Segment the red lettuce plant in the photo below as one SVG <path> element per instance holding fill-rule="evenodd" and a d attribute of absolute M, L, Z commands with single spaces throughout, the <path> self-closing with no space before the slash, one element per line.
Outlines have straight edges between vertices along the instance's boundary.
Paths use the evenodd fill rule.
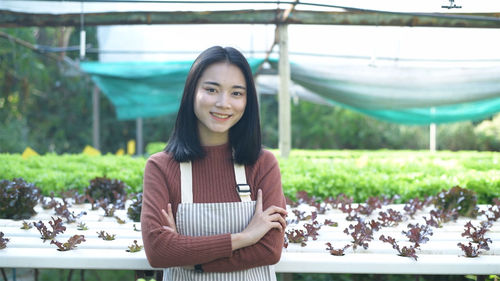
<path fill-rule="evenodd" d="M 121 219 L 120 217 L 116 216 L 113 217 L 116 219 L 116 220 L 118 224 L 125 224 L 126 222 L 126 221 Z"/>
<path fill-rule="evenodd" d="M 372 220 L 368 223 L 369 225 L 372 229 L 374 231 L 379 231 L 381 229 L 382 225 L 379 221 L 373 220 Z"/>
<path fill-rule="evenodd" d="M 25 221 L 24 220 L 20 229 L 27 230 L 31 229 L 33 227 L 32 223 L 29 223 Z"/>
<path fill-rule="evenodd" d="M 97 206 L 101 207 L 104 210 L 106 218 L 107 217 L 113 217 L 116 210 L 115 206 L 112 204 L 110 204 L 110 201 L 106 198 L 104 198 L 97 201 Z"/>
<path fill-rule="evenodd" d="M 416 248 L 413 246 L 408 246 L 410 247 L 405 246 L 402 248 L 398 245 L 395 239 L 390 236 L 387 237 L 387 238 L 383 235 L 382 234 L 379 238 L 382 242 L 388 243 L 392 245 L 393 249 L 397 250 L 399 256 L 408 257 L 414 258 L 416 260 L 419 258 L 416 254 Z"/>
<path fill-rule="evenodd" d="M 70 205 L 63 197 L 63 203 L 58 203 L 54 206 L 55 214 L 61 217 L 65 218 L 67 223 L 72 223 L 82 216 L 88 214 L 84 211 L 82 211 L 79 215 L 75 215 L 74 212 L 73 212 L 69 210 Z"/>
<path fill-rule="evenodd" d="M 350 203 L 354 202 L 354 198 L 348 196 L 342 193 L 341 193 L 335 198 L 331 197 L 331 196 L 325 199 L 325 203 L 329 204 L 333 207 L 331 208 L 339 208 L 339 206 L 341 206 L 345 204 L 352 204 Z"/>
<path fill-rule="evenodd" d="M 124 209 L 127 195 L 127 190 L 130 189 L 125 183 L 119 180 L 115 179 L 111 179 L 104 177 L 96 177 L 90 181 L 90 185 L 85 189 L 85 193 L 89 201 L 92 205 L 92 209 L 96 209 L 94 204 L 100 200 L 107 199 L 109 203 L 113 204 L 116 208 L 120 209 Z"/>
<path fill-rule="evenodd" d="M 359 204 L 359 205 L 356 210 L 359 214 L 362 214 L 367 216 L 371 215 L 371 214 L 374 210 L 382 208 L 383 202 L 377 197 L 369 197 L 364 204 Z"/>
<path fill-rule="evenodd" d="M 456 221 L 458 217 L 458 213 L 456 209 L 444 210 L 439 209 L 435 209 L 430 211 L 430 217 L 428 221 L 424 215 L 424 221 L 425 219 L 427 225 L 438 228 L 441 228 L 444 223 L 451 221 Z"/>
<path fill-rule="evenodd" d="M 41 197 L 40 202 L 42 206 L 42 208 L 46 210 L 54 208 L 58 203 L 55 199 L 54 196 L 55 198 L 54 192 L 51 192 L 49 196 L 47 197 Z"/>
<path fill-rule="evenodd" d="M 84 239 L 84 235 L 75 235 L 71 237 L 70 237 L 68 241 L 63 243 L 56 241 L 52 240 L 51 243 L 51 244 L 55 244 L 58 248 L 59 251 L 68 251 L 73 249 L 77 247 L 78 244 L 82 244 L 80 243 L 87 241 Z"/>
<path fill-rule="evenodd" d="M 4 238 L 4 233 L 2 232 L 0 232 L 0 249 L 5 249 L 7 246 L 7 242 L 8 244 L 9 240 L 10 239 Z"/>
<path fill-rule="evenodd" d="M 492 224 L 491 221 L 482 222 L 478 230 L 471 222 L 471 221 L 465 224 L 465 230 L 461 235 L 470 239 L 471 241 L 468 242 L 468 245 L 461 243 L 456 244 L 462 249 L 466 257 L 478 257 L 482 252 L 482 250 L 486 250 L 486 251 L 490 249 L 488 243 L 492 243 L 491 239 L 484 237 L 485 233 L 488 231 Z"/>
<path fill-rule="evenodd" d="M 27 219 L 31 217 L 35 214 L 34 208 L 37 204 L 41 195 L 40 189 L 33 184 L 27 182 L 21 178 L 15 178 L 11 181 L 7 180 L 0 180 L 0 218 L 17 220 L 22 219 Z"/>
<path fill-rule="evenodd" d="M 317 236 L 319 235 L 318 231 L 321 227 L 321 225 L 315 219 L 312 224 L 307 223 L 303 225 L 307 232 L 307 237 L 311 237 L 313 240 L 317 240 Z"/>
<path fill-rule="evenodd" d="M 460 216 L 475 218 L 478 214 L 477 198 L 476 194 L 473 190 L 469 190 L 459 186 L 455 186 L 448 190 L 444 190 L 436 195 L 434 203 L 437 209 L 445 211 L 456 210 Z"/>
<path fill-rule="evenodd" d="M 352 203 L 348 202 L 340 202 L 338 207 L 342 212 L 347 214 L 346 220 L 349 221 L 357 221 L 361 218 L 358 215 L 358 209 L 352 207 Z"/>
<path fill-rule="evenodd" d="M 323 202 L 311 202 L 311 204 L 310 205 L 316 208 L 317 212 L 317 213 L 321 214 L 325 214 L 328 209 L 328 205 Z"/>
<path fill-rule="evenodd" d="M 75 205 L 76 204 L 84 204 L 87 199 L 87 197 L 85 194 L 81 194 L 75 189 L 71 189 L 63 192 L 61 192 L 61 197 L 64 198 L 72 198 Z"/>
<path fill-rule="evenodd" d="M 285 248 L 287 247 L 288 243 L 300 243 L 302 247 L 306 246 L 307 245 L 306 243 L 308 239 L 306 233 L 302 230 L 294 229 L 292 229 L 285 232 L 286 244 Z"/>
<path fill-rule="evenodd" d="M 338 222 L 337 222 L 327 219 L 326 218 L 323 224 L 324 225 L 332 227 L 336 227 L 338 226 Z"/>
<path fill-rule="evenodd" d="M 128 246 L 127 252 L 132 252 L 130 253 L 138 252 L 142 250 L 143 246 L 137 244 L 137 240 L 134 240 L 132 245 L 130 246 Z"/>
<path fill-rule="evenodd" d="M 104 231 L 99 231 L 101 232 L 95 232 L 98 234 L 98 238 L 100 238 L 106 241 L 116 240 L 115 239 L 116 234 L 110 234 Z"/>
<path fill-rule="evenodd" d="M 461 235 L 470 239 L 472 243 L 477 243 L 480 247 L 482 249 L 489 250 L 489 248 L 488 243 L 492 243 L 492 240 L 489 238 L 484 237 L 484 236 L 491 226 L 491 222 L 483 222 L 479 228 L 480 229 L 476 228 L 470 221 L 465 224 L 465 230 Z"/>
<path fill-rule="evenodd" d="M 296 217 L 299 221 L 311 220 L 311 216 L 309 213 L 307 216 L 305 211 L 303 212 L 299 210 L 296 209 L 292 210 L 292 212 Z"/>
<path fill-rule="evenodd" d="M 500 217 L 500 201 L 498 198 L 494 198 L 493 200 L 494 204 L 490 207 L 488 208 L 489 214 L 487 214 L 488 221 L 497 221 Z"/>
<path fill-rule="evenodd" d="M 88 226 L 83 222 L 79 222 L 77 225 L 77 229 L 80 230 L 84 231 L 88 230 Z"/>
<path fill-rule="evenodd" d="M 129 218 L 135 222 L 139 222 L 142 208 L 142 192 L 135 194 L 132 198 L 132 202 L 127 210 L 127 215 Z"/>
<path fill-rule="evenodd" d="M 416 225 L 410 224 L 408 224 L 408 231 L 402 231 L 402 233 L 406 235 L 408 237 L 409 241 L 415 243 L 415 248 L 419 248 L 420 244 L 426 243 L 429 239 L 428 236 L 432 236 L 433 234 L 432 229 L 427 225 L 420 225 L 417 223 Z"/>
<path fill-rule="evenodd" d="M 333 248 L 330 242 L 326 243 L 327 246 L 329 246 L 325 249 L 329 251 L 331 255 L 340 256 L 341 256 L 345 255 L 344 251 L 352 245 L 347 244 L 342 248 L 337 249 Z"/>
<path fill-rule="evenodd" d="M 50 227 L 51 225 L 52 230 L 48 230 L 48 229 L 44 224 L 42 221 L 32 223 L 34 224 L 34 225 L 40 233 L 41 237 L 44 241 L 49 240 L 53 240 L 56 236 L 57 234 L 62 233 L 67 229 L 64 225 L 63 227 L 62 219 L 60 218 L 54 219 L 52 216 L 52 221 L 49 221 Z"/>
<path fill-rule="evenodd" d="M 399 196 L 395 196 L 391 198 L 389 198 L 385 196 L 379 196 L 381 197 L 372 196 L 374 197 L 370 197 L 366 200 L 364 204 L 359 204 L 357 211 L 360 215 L 361 214 L 368 216 L 372 214 L 376 209 L 381 209 L 383 205 L 384 206 L 390 204 L 400 197 Z"/>
<path fill-rule="evenodd" d="M 365 249 L 369 248 L 368 247 L 368 242 L 373 240 L 373 230 L 364 222 L 360 220 L 357 223 L 354 227 L 351 223 L 348 228 L 345 228 L 344 233 L 351 236 L 353 239 L 352 244 L 353 242 L 353 250 L 356 250 L 359 245 Z M 351 232 L 349 230 L 350 228 Z"/>
<path fill-rule="evenodd" d="M 413 219 L 416 212 L 423 209 L 424 205 L 424 202 L 422 201 L 417 197 L 412 199 L 411 199 L 405 204 L 404 208 L 403 208 L 407 215 L 411 217 Z"/>
<path fill-rule="evenodd" d="M 462 250 L 465 254 L 466 257 L 472 257 L 470 258 L 477 257 L 482 253 L 480 245 L 478 244 L 473 245 L 471 242 L 468 242 L 468 245 L 462 244 L 464 243 L 459 243 L 457 244 Z"/>
<path fill-rule="evenodd" d="M 401 213 L 398 211 L 394 210 L 391 208 L 386 211 L 388 212 L 382 212 L 384 211 L 379 212 L 379 216 L 378 219 L 383 227 L 393 226 L 397 226 L 399 223 L 403 221 L 403 217 Z"/>

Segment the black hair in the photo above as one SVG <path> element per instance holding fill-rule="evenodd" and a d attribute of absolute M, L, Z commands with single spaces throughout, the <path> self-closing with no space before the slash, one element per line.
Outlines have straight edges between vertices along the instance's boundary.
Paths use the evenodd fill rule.
<path fill-rule="evenodd" d="M 203 158 L 205 154 L 200 142 L 198 131 L 198 121 L 194 111 L 194 102 L 198 80 L 199 80 L 206 68 L 215 63 L 222 62 L 227 62 L 238 67 L 242 72 L 245 78 L 246 84 L 246 106 L 242 117 L 229 131 L 229 142 L 233 150 L 234 161 L 239 164 L 251 165 L 255 163 L 261 151 L 261 137 L 259 112 L 256 88 L 250 66 L 241 52 L 231 47 L 226 47 L 214 46 L 202 52 L 193 63 L 187 77 L 175 125 L 171 136 L 164 151 L 171 152 L 175 160 L 179 162 L 185 162 Z"/>

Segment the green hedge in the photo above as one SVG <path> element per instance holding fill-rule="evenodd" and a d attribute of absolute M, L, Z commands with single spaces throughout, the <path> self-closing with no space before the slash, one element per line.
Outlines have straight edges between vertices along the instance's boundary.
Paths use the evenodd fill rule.
<path fill-rule="evenodd" d="M 18 154 L 0 154 L 0 162 L 2 167 L 0 170 L 0 179 L 6 179 L 10 180 L 16 177 L 23 177 L 26 181 L 34 183 L 42 189 L 43 193 L 47 195 L 52 191 L 56 192 L 76 188 L 83 192 L 83 189 L 88 186 L 91 179 L 104 176 L 121 180 L 131 187 L 133 192 L 142 191 L 142 184 L 143 172 L 146 160 L 141 157 L 136 158 L 128 156 L 105 155 L 101 156 L 91 156 L 80 154 L 69 154 L 61 155 L 49 154 L 42 156 L 36 156 L 24 159 Z"/>
<path fill-rule="evenodd" d="M 391 196 L 397 194 L 401 196 L 400 203 L 416 196 L 422 197 L 435 194 L 443 189 L 448 189 L 455 185 L 459 185 L 474 190 L 478 193 L 479 202 L 485 203 L 490 202 L 492 198 L 500 197 L 500 152 L 451 152 L 407 151 L 382 150 L 378 151 L 356 151 L 348 150 L 344 151 L 294 150 L 288 159 L 279 159 L 286 195 L 293 196 L 298 190 L 306 190 L 321 197 L 332 196 L 342 193 L 352 196 L 358 201 L 363 201 L 371 196 L 384 195 Z"/>
<path fill-rule="evenodd" d="M 500 197 L 500 152 L 442 152 L 381 150 L 377 151 L 329 150 L 293 150 L 289 159 L 279 159 L 284 190 L 287 196 L 293 197 L 298 190 L 305 190 L 320 197 L 333 196 L 343 193 L 352 196 L 359 202 L 371 196 L 385 195 L 390 196 L 397 194 L 401 196 L 401 202 L 417 196 L 422 197 L 435 194 L 443 189 L 450 189 L 454 184 L 477 191 L 479 203 L 490 203 L 492 199 Z M 74 188 L 82 190 L 89 184 L 89 180 L 98 176 L 104 176 L 120 179 L 130 186 L 134 192 L 142 191 L 142 179 L 146 158 L 108 155 L 100 156 L 72 155 L 54 155 L 36 156 L 25 160 L 18 154 L 0 154 L 0 179 L 11 179 L 15 177 L 22 177 L 42 188 L 44 194 Z M 279 155 L 279 151 L 273 150 L 274 154 Z"/>

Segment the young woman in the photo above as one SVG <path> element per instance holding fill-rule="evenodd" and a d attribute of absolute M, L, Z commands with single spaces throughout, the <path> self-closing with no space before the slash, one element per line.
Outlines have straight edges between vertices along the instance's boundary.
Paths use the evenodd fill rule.
<path fill-rule="evenodd" d="M 279 168 L 276 158 L 268 151 L 262 149 L 257 97 L 251 70 L 244 56 L 234 48 L 212 47 L 201 53 L 193 64 L 188 75 L 174 129 L 165 151 L 153 155 L 148 159 L 144 174 L 143 204 L 141 218 L 143 240 L 148 261 L 154 267 L 164 268 L 164 280 L 276 280 L 273 265 L 279 261 L 283 244 L 286 212 Z"/>

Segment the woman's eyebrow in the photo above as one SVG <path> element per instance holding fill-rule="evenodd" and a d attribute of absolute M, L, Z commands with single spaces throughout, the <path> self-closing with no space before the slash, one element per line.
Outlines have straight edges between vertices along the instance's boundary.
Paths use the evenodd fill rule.
<path fill-rule="evenodd" d="M 206 84 L 212 85 L 220 87 L 220 84 L 216 82 L 210 81 L 204 81 L 201 83 Z M 233 88 L 239 89 L 246 90 L 246 87 L 239 85 L 235 85 L 231 88 Z"/>
<path fill-rule="evenodd" d="M 220 84 L 216 82 L 208 81 L 204 81 L 203 84 L 207 84 L 216 86 L 220 86 Z"/>
<path fill-rule="evenodd" d="M 246 90 L 246 87 L 239 85 L 234 85 L 233 88 L 242 89 L 242 90 Z"/>

